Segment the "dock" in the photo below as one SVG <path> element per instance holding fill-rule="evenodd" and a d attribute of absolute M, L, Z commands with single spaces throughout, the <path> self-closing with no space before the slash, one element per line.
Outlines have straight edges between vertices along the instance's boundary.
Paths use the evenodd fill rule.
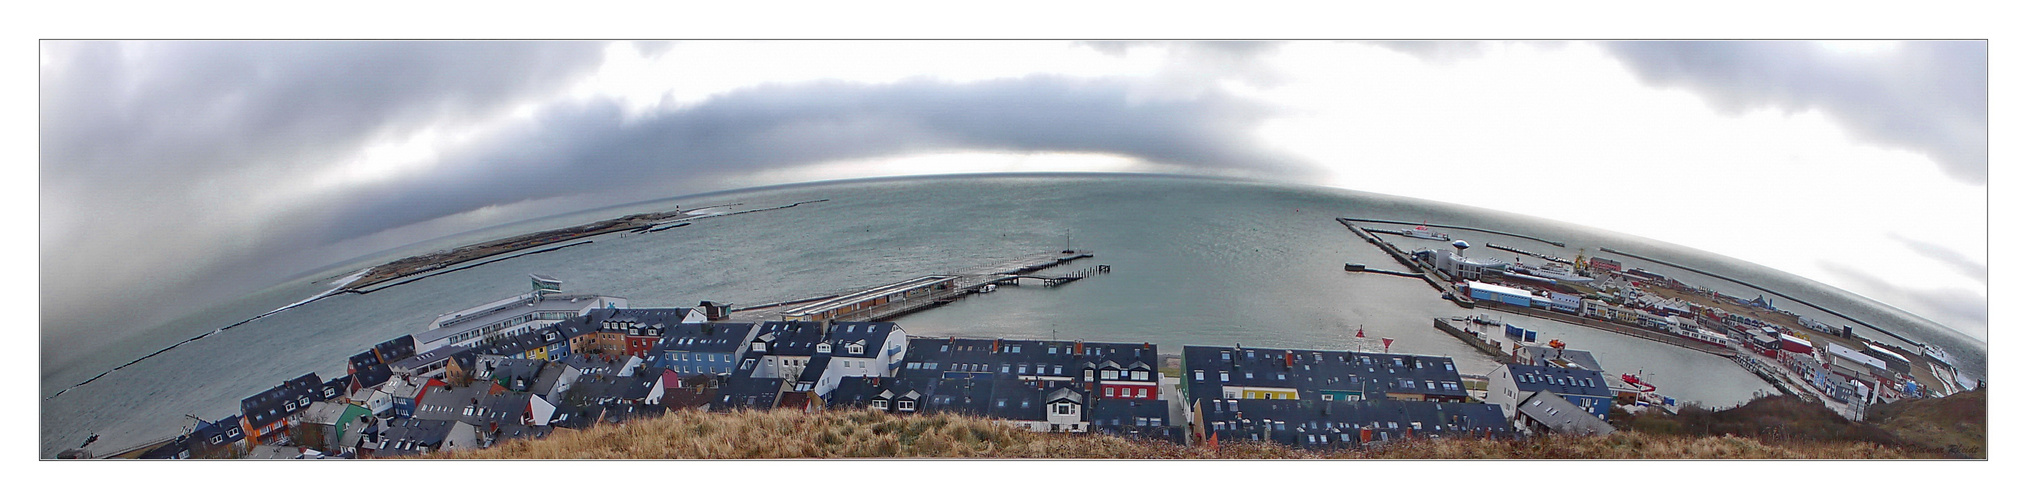
<path fill-rule="evenodd" d="M 1365 241 L 1379 248 L 1400 263 L 1418 272 L 1410 275 L 1421 277 L 1433 288 L 1443 293 L 1446 299 L 1453 301 L 1462 307 L 1471 308 L 1476 306 L 1475 301 L 1461 292 L 1434 268 L 1416 260 L 1395 246 L 1380 239 L 1365 229 L 1352 222 L 1358 219 L 1338 218 L 1337 221 Z M 1383 274 L 1403 275 L 1398 272 L 1387 272 Z M 1375 272 L 1368 268 L 1366 272 Z"/>
<path fill-rule="evenodd" d="M 1508 355 L 1500 349 L 1505 346 L 1499 341 L 1495 340 L 1487 340 L 1481 335 L 1469 330 L 1467 326 L 1459 326 L 1459 323 L 1465 323 L 1469 321 L 1459 318 L 1439 318 L 1434 318 L 1434 327 L 1438 330 L 1451 335 L 1455 337 L 1481 352 L 1500 360 L 1506 359 Z"/>
<path fill-rule="evenodd" d="M 951 284 L 947 289 L 933 290 L 918 295 L 908 294 L 904 298 L 881 301 L 872 305 L 844 310 L 827 319 L 834 321 L 890 321 L 895 318 L 950 303 L 980 292 L 986 285 L 1013 286 L 1036 284 L 1046 287 L 1054 287 L 1111 272 L 1111 265 L 1098 265 L 1062 275 L 1044 275 L 1037 272 L 1084 259 L 1094 258 L 1096 254 L 1088 252 L 1074 252 L 1067 255 L 1052 255 L 1008 271 L 995 273 L 941 276 Z M 877 288 L 733 308 L 727 321 L 748 322 L 777 321 L 815 306 L 877 291 Z"/>
<path fill-rule="evenodd" d="M 1433 227 L 1467 230 L 1471 231 L 1508 236 L 1537 241 L 1559 247 L 1566 247 L 1565 243 L 1530 236 L 1494 230 L 1460 226 L 1385 220 L 1377 219 L 1339 218 L 1340 221 L 1346 221 L 1391 224 Z"/>
<path fill-rule="evenodd" d="M 1573 262 L 1555 257 L 1526 251 L 1488 242 L 1485 246 L 1492 248 L 1522 255 L 1526 255 L 1553 262 L 1569 265 L 1574 265 Z"/>
<path fill-rule="evenodd" d="M 1570 314 L 1546 310 L 1523 307 L 1489 301 L 1485 303 L 1488 308 L 1500 311 L 1594 328 L 1663 343 L 1729 358 L 1738 356 L 1738 352 L 1731 349 L 1681 337 L 1676 335 Z"/>

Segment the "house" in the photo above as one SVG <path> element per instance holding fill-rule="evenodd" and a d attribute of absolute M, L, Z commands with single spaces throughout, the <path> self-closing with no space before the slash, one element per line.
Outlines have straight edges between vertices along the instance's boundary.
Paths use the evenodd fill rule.
<path fill-rule="evenodd" d="M 754 377 L 767 378 L 794 379 L 799 377 L 802 370 L 808 366 L 810 358 L 816 354 L 818 345 L 824 344 L 826 331 L 820 322 L 811 322 L 770 321 L 762 323 L 749 344 L 746 352 L 758 354 L 754 369 Z"/>
<path fill-rule="evenodd" d="M 417 351 L 413 335 L 404 335 L 375 345 L 370 352 L 374 354 L 379 364 L 388 364 L 415 355 Z"/>
<path fill-rule="evenodd" d="M 298 445 L 307 446 L 333 454 L 356 451 L 363 431 L 372 418 L 370 411 L 360 406 L 328 401 L 312 402 L 309 408 L 291 417 L 290 425 L 298 436 Z"/>
<path fill-rule="evenodd" d="M 1601 371 L 1568 368 L 1507 364 L 1493 370 L 1488 376 L 1486 402 L 1498 405 L 1509 419 L 1514 418 L 1519 401 L 1535 391 L 1547 390 L 1568 400 L 1588 413 L 1601 420 L 1606 418 L 1614 398 L 1613 392 Z"/>
<path fill-rule="evenodd" d="M 385 427 L 380 437 L 381 446 L 375 453 L 375 457 L 412 456 L 435 452 L 480 448 L 480 438 L 477 428 L 466 422 L 451 420 L 393 419 L 384 421 Z"/>
<path fill-rule="evenodd" d="M 661 397 L 665 390 L 660 373 L 647 370 L 640 370 L 628 375 L 606 374 L 594 374 L 579 378 L 566 397 L 566 401 L 574 405 L 624 403 L 638 405 L 659 405 Z"/>
<path fill-rule="evenodd" d="M 709 409 L 713 411 L 730 411 L 740 409 L 768 410 L 774 408 L 789 379 L 778 377 L 764 377 L 755 375 L 760 355 L 749 354 L 741 363 L 743 369 L 735 371 L 718 389 L 718 399 L 712 402 Z"/>
<path fill-rule="evenodd" d="M 1512 362 L 1526 365 L 1579 368 L 1603 371 L 1601 363 L 1588 351 L 1537 345 L 1518 345 Z"/>
<path fill-rule="evenodd" d="M 477 363 L 478 368 L 475 374 L 476 379 L 489 380 L 500 385 L 509 391 L 520 392 L 528 392 L 532 391 L 544 368 L 551 363 L 537 359 L 502 358 L 497 355 L 481 355 Z"/>
<path fill-rule="evenodd" d="M 1234 399 L 1206 398 L 1198 400 L 1203 409 L 1192 414 L 1191 433 L 1197 442 L 1214 437 L 1220 441 L 1249 440 L 1274 442 L 1289 446 L 1308 449 L 1353 448 L 1409 438 L 1474 438 L 1511 436 L 1511 426 L 1494 404 L 1374 399 L 1354 401 L 1302 399 Z"/>
<path fill-rule="evenodd" d="M 1821 346 L 1830 371 L 1847 379 L 1867 380 L 1874 377 L 1893 373 L 1886 363 L 1868 354 L 1833 343 L 1826 343 Z"/>
<path fill-rule="evenodd" d="M 685 377 L 672 371 L 664 370 L 662 374 L 664 392 L 661 397 L 662 406 L 671 410 L 688 409 L 706 409 L 717 395 L 717 380 L 715 376 L 699 375 L 692 375 Z"/>
<path fill-rule="evenodd" d="M 369 350 L 352 356 L 347 360 L 347 374 L 351 377 L 354 386 L 366 388 L 375 387 L 383 384 L 392 377 L 392 373 L 388 366 L 380 361 L 378 355 Z M 351 388 L 347 392 L 355 392 L 357 388 Z"/>
<path fill-rule="evenodd" d="M 1402 354 L 1337 351 L 1272 349 L 1231 347 L 1186 346 L 1182 357 L 1186 405 L 1205 398 L 1240 399 L 1311 399 L 1325 401 L 1354 401 L 1375 399 L 1420 400 L 1462 402 L 1466 397 L 1460 377 L 1451 358 Z"/>
<path fill-rule="evenodd" d="M 387 364 L 395 377 L 411 379 L 430 378 L 442 378 L 447 375 L 452 365 L 457 359 L 466 358 L 475 359 L 476 355 L 472 352 L 475 348 L 471 346 L 448 346 L 438 348 Z"/>
<path fill-rule="evenodd" d="M 443 380 L 435 378 L 407 379 L 398 378 L 389 382 L 384 388 L 391 398 L 391 415 L 400 418 L 410 418 L 424 396 L 434 389 L 448 388 L 449 384 Z"/>
<path fill-rule="evenodd" d="M 317 398 L 324 387 L 323 381 L 313 373 L 309 373 L 247 398 L 241 400 L 242 430 L 254 444 L 270 442 L 287 429 L 288 417 L 307 408 Z"/>
<path fill-rule="evenodd" d="M 883 377 L 894 376 L 902 366 L 908 344 L 906 332 L 897 324 L 890 322 L 839 322 L 831 325 L 823 344 L 818 346 L 818 352 L 831 354 L 831 368 L 842 376 Z"/>
<path fill-rule="evenodd" d="M 1169 407 L 1167 401 L 1106 398 L 1093 398 L 1086 410 L 1091 431 L 1144 439 L 1158 439 L 1181 443 L 1184 438 L 1178 423 L 1170 420 Z"/>
<path fill-rule="evenodd" d="M 1514 427 L 1528 433 L 1539 435 L 1547 433 L 1585 436 L 1605 435 L 1615 431 L 1610 424 L 1549 390 L 1543 389 L 1530 393 L 1516 405 Z"/>
<path fill-rule="evenodd" d="M 241 423 L 241 415 L 233 415 L 211 422 L 201 421 L 189 434 L 188 450 L 191 458 L 208 459 L 232 458 L 244 453 L 246 435 Z"/>
<path fill-rule="evenodd" d="M 642 308 L 638 309 L 613 309 L 603 310 L 598 318 L 598 345 L 609 352 L 647 358 L 666 332 L 682 324 L 705 324 L 706 316 L 695 308 Z"/>
<path fill-rule="evenodd" d="M 1082 382 L 1096 388 L 1095 396 L 1154 400 L 1159 398 L 1159 376 L 1153 366 L 1159 362 L 1155 345 L 1143 343 L 1108 343 L 1073 341 L 1038 341 L 995 339 L 952 339 L 915 339 L 908 345 L 898 377 L 904 378 L 984 378 L 1007 377 L 1034 382 Z"/>
<path fill-rule="evenodd" d="M 760 325 L 748 323 L 681 323 L 660 334 L 659 341 L 646 351 L 647 365 L 656 369 L 670 369 L 681 375 L 700 374 L 729 375 L 736 366 L 737 361 L 753 348 L 754 340 L 759 334 Z"/>

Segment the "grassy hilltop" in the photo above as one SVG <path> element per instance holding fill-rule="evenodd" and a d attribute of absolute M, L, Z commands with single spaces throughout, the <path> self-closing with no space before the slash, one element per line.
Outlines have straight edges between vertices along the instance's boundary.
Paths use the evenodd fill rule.
<path fill-rule="evenodd" d="M 868 410 L 809 414 L 792 411 L 713 413 L 680 410 L 660 417 L 579 431 L 559 430 L 545 439 L 512 441 L 490 449 L 437 454 L 428 458 L 475 459 L 559 459 L 926 458 L 1154 459 L 1165 458 L 1218 459 L 1266 458 L 1273 459 L 1347 458 L 1352 459 L 1862 459 L 1984 457 L 1984 390 L 1937 400 L 1909 401 L 1875 409 L 1874 423 L 1850 423 L 1821 407 L 1786 398 L 1764 398 L 1738 408 L 1721 411 L 1690 410 L 1672 417 L 1648 416 L 1620 420 L 1622 431 L 1609 436 L 1578 438 L 1561 436 L 1524 440 L 1412 440 L 1373 450 L 1314 452 L 1267 444 L 1230 442 L 1213 449 L 1108 436 L 1035 433 L 986 420 L 954 415 L 893 415 Z"/>

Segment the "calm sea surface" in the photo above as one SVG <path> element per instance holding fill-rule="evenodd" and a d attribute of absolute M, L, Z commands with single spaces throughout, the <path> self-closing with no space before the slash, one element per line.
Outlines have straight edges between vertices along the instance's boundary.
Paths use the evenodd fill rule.
<path fill-rule="evenodd" d="M 334 296 L 221 332 L 118 371 L 42 403 L 41 455 L 47 457 L 97 432 L 96 452 L 109 452 L 177 433 L 191 414 L 211 419 L 238 413 L 238 400 L 305 372 L 339 377 L 345 357 L 392 337 L 419 332 L 437 315 L 526 291 L 529 272 L 560 277 L 568 291 L 624 295 L 637 307 L 693 306 L 701 300 L 754 304 L 843 292 L 928 274 L 983 273 L 1017 267 L 1070 245 L 1099 254 L 1052 273 L 1109 263 L 1113 272 L 1058 288 L 1008 288 L 896 320 L 913 335 L 1075 339 L 1154 343 L 1169 353 L 1186 344 L 1337 349 L 1361 348 L 1352 331 L 1395 339 L 1392 351 L 1455 357 L 1466 373 L 1487 373 L 1495 362 L 1432 328 L 1431 319 L 1475 313 L 1453 306 L 1419 279 L 1342 272 L 1345 261 L 1398 269 L 1399 265 L 1334 222 L 1335 216 L 1404 220 L 1496 229 L 1566 242 L 1568 249 L 1511 237 L 1452 230 L 1490 256 L 1512 261 L 1512 255 L 1482 247 L 1486 242 L 1564 256 L 1601 245 L 1670 261 L 1765 286 L 1949 349 L 1968 372 L 1983 377 L 1986 345 L 1911 315 L 1792 275 L 1708 253 L 1615 233 L 1444 204 L 1335 189 L 1147 176 L 973 176 L 882 180 L 804 185 L 687 197 L 595 210 L 473 232 L 362 259 L 166 324 L 74 364 L 43 367 L 41 398 L 159 348 L 328 290 L 332 279 L 392 258 L 532 231 L 640 212 L 736 203 L 735 211 L 827 198 L 801 207 L 700 220 L 687 227 L 647 234 L 609 234 L 588 245 L 503 261 L 366 294 Z M 1732 405 L 1772 388 L 1724 358 L 1582 327 L 1509 315 L 1508 320 L 1594 353 L 1610 372 L 1647 372 L 1664 393 L 1714 406 Z M 1618 260 L 1736 295 L 1757 296 L 1757 291 L 1634 259 Z M 1839 326 L 1844 322 L 1796 303 L 1776 304 Z"/>

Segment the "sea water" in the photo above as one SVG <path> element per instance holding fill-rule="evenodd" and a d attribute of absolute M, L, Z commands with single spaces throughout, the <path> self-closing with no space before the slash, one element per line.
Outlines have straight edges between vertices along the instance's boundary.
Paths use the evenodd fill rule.
<path fill-rule="evenodd" d="M 81 361 L 43 368 L 42 397 L 154 350 L 328 290 L 332 279 L 392 258 L 633 213 L 736 203 L 735 211 L 827 199 L 793 208 L 702 219 L 686 227 L 644 234 L 614 233 L 595 237 L 592 244 L 496 262 L 370 293 L 333 296 L 222 331 L 120 370 L 42 403 L 41 456 L 50 456 L 96 432 L 102 439 L 91 448 L 106 453 L 175 434 L 192 423 L 185 415 L 214 419 L 238 413 L 238 400 L 305 373 L 341 377 L 345 357 L 385 340 L 422 331 L 435 316 L 526 291 L 530 272 L 563 279 L 567 292 L 623 295 L 636 307 L 687 307 L 703 300 L 755 304 L 839 293 L 930 274 L 971 274 L 1008 270 L 1070 247 L 1098 254 L 1049 273 L 1107 264 L 1113 272 L 1055 288 L 1009 287 L 895 320 L 911 334 L 1153 343 L 1172 354 L 1185 344 L 1376 350 L 1454 357 L 1467 375 L 1489 373 L 1496 361 L 1430 326 L 1434 318 L 1469 315 L 1419 279 L 1341 271 L 1347 261 L 1393 270 L 1401 266 L 1333 220 L 1338 217 L 1415 221 L 1494 229 L 1568 243 L 1568 248 L 1464 230 L 1444 230 L 1457 237 L 1568 257 L 1578 248 L 1603 246 L 1668 260 L 1782 291 L 1953 351 L 1962 369 L 1983 376 L 1985 344 L 1899 311 L 1798 277 L 1732 259 L 1631 236 L 1440 203 L 1335 189 L 1157 176 L 1024 175 L 909 178 L 812 184 L 675 198 L 587 211 L 457 235 L 328 270 L 166 324 Z M 1666 393 L 1712 406 L 1729 406 L 1774 389 L 1722 357 L 1591 329 L 1509 315 L 1510 320 L 1594 353 L 1612 373 L 1644 372 Z M 1642 267 L 1736 295 L 1757 295 L 1734 285 L 1653 264 Z M 1390 238 L 1409 248 L 1441 242 Z M 1837 325 L 1830 314 L 1802 313 Z"/>

